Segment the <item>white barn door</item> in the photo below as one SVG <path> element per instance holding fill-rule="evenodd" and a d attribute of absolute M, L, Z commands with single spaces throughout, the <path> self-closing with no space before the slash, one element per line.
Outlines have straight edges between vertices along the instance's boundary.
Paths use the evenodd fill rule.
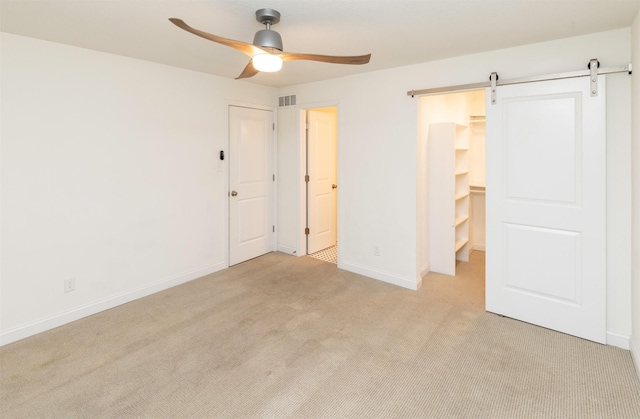
<path fill-rule="evenodd" d="M 273 111 L 230 106 L 229 111 L 229 223 L 229 266 L 233 265 L 272 251 L 274 246 L 274 202 Z"/>
<path fill-rule="evenodd" d="M 486 132 L 487 220 L 486 307 L 489 311 L 604 344 L 606 340 L 606 261 L 605 84 L 605 77 L 600 75 L 598 97 L 590 97 L 588 77 L 503 86 L 497 88 L 497 105 L 491 105 L 488 90 L 486 110 L 487 121 Z"/>

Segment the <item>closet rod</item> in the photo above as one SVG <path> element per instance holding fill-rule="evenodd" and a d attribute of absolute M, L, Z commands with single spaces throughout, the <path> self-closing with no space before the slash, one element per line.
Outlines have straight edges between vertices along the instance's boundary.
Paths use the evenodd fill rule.
<path fill-rule="evenodd" d="M 570 72 L 539 76 L 532 76 L 506 80 L 497 79 L 496 86 L 500 86 L 552 80 L 581 77 L 587 77 L 591 75 L 590 69 Z M 491 87 L 491 81 L 469 84 L 448 86 L 442 87 L 408 91 L 407 95 L 412 97 L 420 95 L 431 95 L 441 93 L 448 93 L 459 92 Z M 631 75 L 633 65 L 629 64 L 624 66 L 605 68 L 598 69 L 598 75 L 602 75 L 609 74 L 626 72 Z"/>

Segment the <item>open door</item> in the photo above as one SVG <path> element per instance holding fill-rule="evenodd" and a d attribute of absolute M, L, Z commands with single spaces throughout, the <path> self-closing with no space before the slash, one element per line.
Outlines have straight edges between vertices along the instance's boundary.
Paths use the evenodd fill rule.
<path fill-rule="evenodd" d="M 486 129 L 487 223 L 486 307 L 489 311 L 601 343 L 606 342 L 606 254 L 605 91 L 605 77 L 598 76 L 599 95 L 591 98 L 588 78 L 565 79 L 497 87 L 497 105 L 490 104 L 490 91 L 486 105 L 487 125 Z"/>
<path fill-rule="evenodd" d="M 337 244 L 337 239 L 337 115 L 335 107 L 307 110 L 307 172 L 308 176 L 307 189 L 307 254 L 311 254 Z"/>

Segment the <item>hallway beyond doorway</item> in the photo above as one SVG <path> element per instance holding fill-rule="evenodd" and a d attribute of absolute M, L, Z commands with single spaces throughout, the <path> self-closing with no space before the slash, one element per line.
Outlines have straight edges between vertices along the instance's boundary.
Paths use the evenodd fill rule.
<path fill-rule="evenodd" d="M 319 251 L 309 255 L 311 257 L 330 263 L 337 264 L 337 245 L 335 245 Z"/>

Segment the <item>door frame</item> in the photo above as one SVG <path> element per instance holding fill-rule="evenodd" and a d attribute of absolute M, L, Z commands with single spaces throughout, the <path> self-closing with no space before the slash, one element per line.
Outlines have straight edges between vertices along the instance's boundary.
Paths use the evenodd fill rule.
<path fill-rule="evenodd" d="M 226 203 L 224 211 L 224 231 L 226 239 L 225 254 L 225 258 L 226 268 L 230 267 L 230 246 L 229 242 L 230 236 L 230 184 L 229 186 L 231 168 L 229 163 L 230 137 L 230 129 L 229 122 L 231 106 L 248 108 L 260 110 L 271 111 L 273 116 L 275 127 L 272 140 L 273 169 L 275 176 L 272 193 L 273 217 L 272 223 L 276 228 L 272 238 L 271 251 L 277 250 L 277 237 L 278 233 L 277 224 L 277 201 L 278 203 L 277 188 L 278 177 L 277 168 L 277 134 L 278 130 L 277 111 L 277 107 L 273 106 L 259 104 L 232 100 L 225 100 L 225 119 L 226 139 L 224 143 L 224 149 L 216 150 L 216 160 L 220 162 L 217 152 L 222 151 L 226 154 L 222 165 L 227 167 L 221 171 L 224 173 L 224 195 L 223 199 Z"/>
<path fill-rule="evenodd" d="M 487 89 L 482 87 L 460 90 L 456 89 L 453 85 L 450 90 L 445 90 L 421 95 L 417 101 L 418 134 L 417 143 L 419 153 L 425 153 L 427 165 L 430 158 L 429 131 L 429 126 L 434 123 L 451 122 L 464 125 L 462 121 L 449 118 L 435 118 L 428 120 L 422 117 L 432 109 L 450 109 L 446 104 L 442 107 L 426 106 L 421 104 L 420 98 L 428 96 L 442 97 L 460 94 L 471 94 L 479 92 L 483 92 L 484 98 L 484 110 L 486 114 L 486 105 Z M 425 252 L 429 254 L 429 263 L 422 266 L 422 261 L 418 260 L 418 275 L 422 278 L 431 271 L 431 256 L 430 252 L 432 232 L 429 225 L 429 221 L 431 217 L 431 201 L 429 198 L 429 169 L 427 166 L 422 173 L 419 166 L 417 173 L 418 177 L 423 176 L 425 184 L 422 188 L 418 185 L 418 190 L 417 194 L 424 194 L 424 198 L 417 196 L 417 205 L 420 205 L 420 200 L 424 199 L 425 219 L 422 228 L 426 229 L 428 236 L 426 242 L 420 241 L 420 235 L 418 232 L 418 253 Z M 482 250 L 478 249 L 472 249 L 473 243 L 471 240 L 473 219 L 470 216 L 469 225 L 469 255 L 475 250 L 486 252 L 486 246 Z M 424 150 L 420 149 L 422 138 L 425 141 Z M 469 211 L 472 212 L 471 203 L 471 192 L 469 198 Z M 471 129 L 471 123 L 465 124 Z M 485 189 L 488 187 L 485 177 Z M 470 135 L 469 140 L 471 145 L 472 139 Z M 427 249 L 422 249 L 423 244 Z"/>
<path fill-rule="evenodd" d="M 332 118 L 335 116 L 335 136 L 334 140 L 335 146 L 335 153 L 332 160 L 336 170 L 335 171 L 336 177 L 334 187 L 337 183 L 337 107 L 332 107 L 314 108 L 305 110 L 305 120 L 306 124 L 309 124 L 310 118 L 310 112 L 314 111 L 321 114 L 323 113 L 330 114 Z M 317 179 L 310 178 L 308 183 L 305 179 L 306 213 L 306 227 L 310 227 L 310 218 L 309 216 L 312 209 L 318 211 L 317 205 L 312 206 L 310 192 L 311 182 Z M 307 151 L 305 158 L 307 172 L 309 167 L 310 157 L 316 158 L 309 150 L 308 146 L 309 144 L 310 132 L 307 128 L 305 132 Z M 337 204 L 338 200 L 337 191 L 334 191 L 335 195 L 334 197 L 335 201 L 334 214 L 336 221 L 332 228 L 335 229 L 336 245 L 337 243 Z M 311 240 L 312 233 L 306 235 L 306 250 L 305 254 L 311 254 L 310 249 Z M 328 112 L 319 111 L 326 109 L 332 109 L 332 111 Z"/>
<path fill-rule="evenodd" d="M 308 210 L 307 206 L 306 183 L 304 179 L 307 172 L 306 120 L 306 111 L 320 108 L 335 107 L 337 116 L 337 126 L 336 151 L 337 157 L 336 161 L 337 171 L 337 183 L 339 186 L 341 181 L 342 163 L 341 164 L 340 141 L 341 132 L 340 123 L 340 106 L 339 101 L 326 101 L 298 105 L 298 122 L 299 144 L 300 155 L 299 156 L 299 191 L 298 189 L 299 205 L 298 245 L 297 254 L 301 256 L 307 255 L 307 238 L 305 234 L 306 223 Z M 341 238 L 343 229 L 341 213 L 342 213 L 342 197 L 341 188 L 337 187 L 337 232 L 338 254 L 338 267 L 340 267 L 341 253 Z"/>

